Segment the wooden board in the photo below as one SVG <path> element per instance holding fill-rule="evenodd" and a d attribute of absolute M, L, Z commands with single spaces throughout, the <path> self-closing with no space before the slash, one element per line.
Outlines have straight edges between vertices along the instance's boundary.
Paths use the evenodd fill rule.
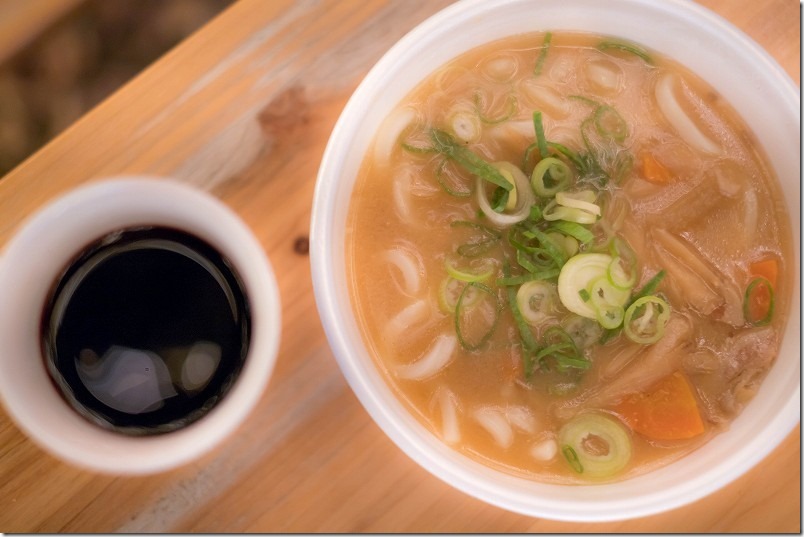
<path fill-rule="evenodd" d="M 211 191 L 240 214 L 262 243 L 276 270 L 282 299 L 283 333 L 276 372 L 257 409 L 231 439 L 204 458 L 174 471 L 147 477 L 117 477 L 91 473 L 63 464 L 41 451 L 0 410 L 0 531 L 13 532 L 776 532 L 800 532 L 800 432 L 798 428 L 761 464 L 724 489 L 687 507 L 640 519 L 600 524 L 573 524 L 530 518 L 487 505 L 447 486 L 408 459 L 369 418 L 344 381 L 324 337 L 313 299 L 308 258 L 300 247 L 307 238 L 315 176 L 328 136 L 345 102 L 372 64 L 405 32 L 450 1 L 446 0 L 332 0 L 320 2 L 287 0 L 242 0 L 196 33 L 0 181 L 0 246 L 8 240 L 22 220 L 44 202 L 79 184 L 122 173 L 169 175 Z M 800 21 L 798 4 L 789 0 L 702 0 L 704 4 L 730 20 L 761 44 L 798 83 L 800 71 Z"/>

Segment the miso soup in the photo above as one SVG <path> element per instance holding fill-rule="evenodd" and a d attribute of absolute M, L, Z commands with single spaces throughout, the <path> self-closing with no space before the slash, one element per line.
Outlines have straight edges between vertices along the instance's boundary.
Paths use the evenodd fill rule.
<path fill-rule="evenodd" d="M 378 131 L 357 178 L 347 227 L 347 262 L 354 308 L 368 347 L 397 395 L 432 433 L 463 454 L 510 473 L 546 482 L 583 483 L 627 479 L 682 457 L 725 430 L 751 400 L 774 361 L 783 333 L 792 277 L 789 223 L 772 170 L 738 113 L 706 83 L 681 65 L 635 44 L 584 34 L 540 33 L 509 38 L 472 50 L 433 73 L 397 106 Z"/>

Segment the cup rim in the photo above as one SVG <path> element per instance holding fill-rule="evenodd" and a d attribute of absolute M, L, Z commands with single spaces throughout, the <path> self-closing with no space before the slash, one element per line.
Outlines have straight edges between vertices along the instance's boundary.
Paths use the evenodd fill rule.
<path fill-rule="evenodd" d="M 607 521 L 650 515 L 691 503 L 730 483 L 765 457 L 800 421 L 800 386 L 797 381 L 779 412 L 768 424 L 776 433 L 772 439 L 752 439 L 747 448 L 716 469 L 690 475 L 687 484 L 660 491 L 647 489 L 639 496 L 617 496 L 632 485 L 646 482 L 645 475 L 609 484 L 572 486 L 573 499 L 564 494 L 568 486 L 521 482 L 520 478 L 497 473 L 471 460 L 465 459 L 444 445 L 412 418 L 371 362 L 371 357 L 355 325 L 349 297 L 344 301 L 345 265 L 341 233 L 345 214 L 337 208 L 347 202 L 352 186 L 342 187 L 342 183 L 353 181 L 352 170 L 345 172 L 350 144 L 361 145 L 359 129 L 372 106 L 385 97 L 378 95 L 385 89 L 383 79 L 418 55 L 428 54 L 424 49 L 441 30 L 468 20 L 478 21 L 489 12 L 527 3 L 527 0 L 502 0 L 492 3 L 481 0 L 462 0 L 436 13 L 405 35 L 376 63 L 352 95 L 337 122 L 323 156 L 317 180 L 311 219 L 311 245 L 310 258 L 316 302 L 324 329 L 336 359 L 347 381 L 367 411 L 382 430 L 411 458 L 435 476 L 470 495 L 497 506 L 527 515 L 569 521 Z M 791 113 L 799 108 L 799 94 L 791 79 L 768 54 L 729 22 L 700 6 L 678 0 L 659 3 L 643 0 L 618 0 L 606 3 L 655 10 L 693 23 L 698 30 L 726 38 L 730 46 L 748 54 L 747 63 L 776 83 L 776 94 Z M 791 304 L 791 323 L 800 302 L 795 298 Z M 800 213 L 790 213 L 791 223 L 800 222 Z M 799 247 L 794 243 L 796 263 L 800 265 Z M 586 1 L 573 0 L 570 9 Z M 547 5 L 553 2 L 545 1 L 528 5 Z M 795 282 L 794 297 L 798 294 L 799 282 Z M 420 79 L 412 76 L 411 87 Z M 660 469 L 646 475 L 660 475 Z"/>
<path fill-rule="evenodd" d="M 230 392 L 203 418 L 177 431 L 152 436 L 131 436 L 103 429 L 82 418 L 64 402 L 53 386 L 43 398 L 51 405 L 57 398 L 62 406 L 56 409 L 36 404 L 43 394 L 32 391 L 46 374 L 38 343 L 32 349 L 32 330 L 24 327 L 25 320 L 15 319 L 15 308 L 47 292 L 55 279 L 38 283 L 34 289 L 12 291 L 0 304 L 0 340 L 9 352 L 0 356 L 0 401 L 16 425 L 39 446 L 56 457 L 89 470 L 115 474 L 146 474 L 168 470 L 196 459 L 222 442 L 239 426 L 259 400 L 273 370 L 278 350 L 281 326 L 279 293 L 272 267 L 261 245 L 240 217 L 220 200 L 205 192 L 171 179 L 140 175 L 128 175 L 102 179 L 77 187 L 43 206 L 26 220 L 6 245 L 0 257 L 0 288 L 11 290 L 19 279 L 19 272 L 30 270 L 36 259 L 46 259 L 46 246 L 39 246 L 43 236 L 52 236 L 44 241 L 53 244 L 60 233 L 69 234 L 77 229 L 94 230 L 94 236 L 70 239 L 73 256 L 92 241 L 118 229 L 140 225 L 163 225 L 185 230 L 207 241 L 234 264 L 245 288 L 252 317 L 251 341 L 245 365 Z M 73 258 L 63 256 L 47 273 L 58 275 L 58 270 Z M 22 360 L 33 359 L 39 365 L 21 373 Z M 27 311 L 42 310 L 43 300 L 39 306 L 26 304 Z M 82 224 L 65 224 L 67 218 L 82 220 Z M 60 421 L 54 424 L 54 416 L 46 417 L 46 412 L 55 412 Z"/>

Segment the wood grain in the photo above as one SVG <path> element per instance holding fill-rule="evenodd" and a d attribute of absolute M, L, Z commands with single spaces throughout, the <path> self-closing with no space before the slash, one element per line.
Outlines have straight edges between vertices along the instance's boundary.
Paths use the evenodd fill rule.
<path fill-rule="evenodd" d="M 786 532 L 800 532 L 800 432 L 798 428 L 761 464 L 724 489 L 689 506 L 656 516 L 604 524 L 571 524 L 525 517 L 484 504 L 447 486 L 408 459 L 370 419 L 347 386 L 327 345 L 314 305 L 308 257 L 296 247 L 307 238 L 315 177 L 327 138 L 345 102 L 372 64 L 405 32 L 450 1 L 446 0 L 242 0 L 196 33 L 0 181 L 0 247 L 25 218 L 45 202 L 78 184 L 124 173 L 170 175 L 211 191 L 239 213 L 257 236 L 274 264 L 282 299 L 283 333 L 276 371 L 260 403 L 237 433 L 204 458 L 174 471 L 147 477 L 117 477 L 91 473 L 62 464 L 34 446 L 0 410 L 0 531 L 15 532 Z M 701 0 L 702 4 L 721 14 L 755 39 L 798 81 L 800 74 L 800 22 L 798 5 L 790 0 Z"/>

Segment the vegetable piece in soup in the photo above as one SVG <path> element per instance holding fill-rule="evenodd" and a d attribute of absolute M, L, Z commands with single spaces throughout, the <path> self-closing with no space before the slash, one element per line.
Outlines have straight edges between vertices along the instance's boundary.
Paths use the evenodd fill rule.
<path fill-rule="evenodd" d="M 580 483 L 630 478 L 682 457 L 727 428 L 756 392 L 778 352 L 788 306 L 790 238 L 779 190 L 747 126 L 720 96 L 687 69 L 637 45 L 589 35 L 552 33 L 517 36 L 489 44 L 455 59 L 425 80 L 386 118 L 361 168 L 348 220 L 347 247 L 352 299 L 365 339 L 387 381 L 412 412 L 435 435 L 461 453 L 507 472 L 545 482 Z"/>

